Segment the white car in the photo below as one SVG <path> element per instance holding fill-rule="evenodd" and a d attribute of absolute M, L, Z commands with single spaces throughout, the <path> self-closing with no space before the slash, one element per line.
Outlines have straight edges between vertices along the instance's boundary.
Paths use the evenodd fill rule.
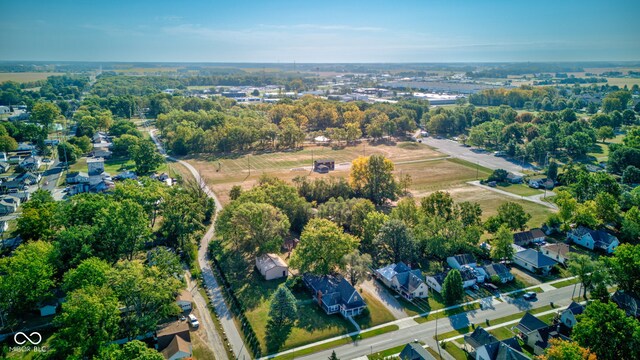
<path fill-rule="evenodd" d="M 194 328 L 198 328 L 199 327 L 199 323 L 197 319 L 194 314 L 189 314 L 188 317 L 189 324 Z"/>

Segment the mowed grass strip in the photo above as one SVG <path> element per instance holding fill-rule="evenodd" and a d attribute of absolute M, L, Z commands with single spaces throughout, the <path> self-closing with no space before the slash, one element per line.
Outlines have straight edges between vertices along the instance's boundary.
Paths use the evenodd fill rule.
<path fill-rule="evenodd" d="M 273 358 L 275 360 L 291 360 L 295 358 L 311 354 L 343 345 L 348 344 L 357 340 L 361 340 L 397 330 L 400 328 L 396 325 L 391 325 L 363 333 L 355 336 L 342 338 L 315 346 L 303 349 L 290 353 L 281 355 Z"/>
<path fill-rule="evenodd" d="M 580 282 L 578 278 L 572 278 L 574 279 L 569 279 L 559 282 L 551 284 L 554 288 L 560 288 L 572 285 L 577 284 Z"/>
<path fill-rule="evenodd" d="M 423 316 L 413 319 L 418 323 L 422 323 L 434 320 L 448 317 L 462 313 L 475 310 L 480 309 L 480 303 L 473 303 L 469 304 L 463 306 L 448 310 L 428 314 L 427 316 Z"/>

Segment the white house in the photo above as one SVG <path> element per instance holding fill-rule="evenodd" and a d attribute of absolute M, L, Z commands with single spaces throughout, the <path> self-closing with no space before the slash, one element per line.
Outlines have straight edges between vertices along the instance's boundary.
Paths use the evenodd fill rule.
<path fill-rule="evenodd" d="M 540 248 L 540 251 L 545 255 L 566 266 L 566 261 L 568 260 L 569 256 L 572 250 L 569 244 L 563 243 L 555 243 L 553 244 L 548 244 Z"/>
<path fill-rule="evenodd" d="M 585 307 L 573 301 L 567 308 L 561 312 L 560 319 L 561 323 L 570 328 L 573 328 L 577 323 L 577 316 L 583 313 Z"/>
<path fill-rule="evenodd" d="M 514 276 L 510 271 L 504 264 L 498 263 L 493 263 L 480 268 L 486 275 L 486 277 L 490 279 L 495 276 L 498 278 L 501 283 L 505 283 L 514 280 Z"/>
<path fill-rule="evenodd" d="M 8 214 L 13 213 L 16 211 L 20 204 L 20 202 L 19 198 L 13 196 L 7 195 L 0 198 L 0 214 Z"/>
<path fill-rule="evenodd" d="M 421 272 L 419 269 L 413 270 L 401 261 L 397 264 L 391 264 L 385 267 L 375 270 L 375 276 L 383 282 L 388 287 L 394 290 L 408 300 L 415 298 L 426 298 L 428 295 L 428 287 L 425 283 Z"/>
<path fill-rule="evenodd" d="M 448 272 L 444 272 L 430 276 L 426 276 L 425 281 L 428 286 L 436 292 L 441 293 L 443 284 L 445 279 Z M 469 271 L 463 267 L 460 271 L 462 278 L 464 288 L 471 287 L 477 283 L 477 279 L 474 273 Z"/>
<path fill-rule="evenodd" d="M 545 255 L 538 251 L 531 249 L 526 249 L 516 253 L 513 258 L 514 263 L 532 272 L 545 274 L 549 272 L 556 263 L 553 259 Z"/>
<path fill-rule="evenodd" d="M 597 249 L 601 250 L 608 254 L 612 254 L 619 245 L 620 243 L 616 237 L 603 230 L 594 230 L 581 226 L 574 229 L 567 233 L 567 239 L 570 240 L 579 245 L 592 250 Z"/>
<path fill-rule="evenodd" d="M 274 254 L 265 254 L 256 258 L 256 267 L 264 278 L 267 280 L 271 280 L 288 276 L 288 266 L 278 255 Z"/>
<path fill-rule="evenodd" d="M 192 310 L 192 306 L 193 298 L 191 292 L 186 289 L 182 289 L 178 295 L 177 294 L 176 301 L 177 305 L 184 311 L 188 311 Z"/>

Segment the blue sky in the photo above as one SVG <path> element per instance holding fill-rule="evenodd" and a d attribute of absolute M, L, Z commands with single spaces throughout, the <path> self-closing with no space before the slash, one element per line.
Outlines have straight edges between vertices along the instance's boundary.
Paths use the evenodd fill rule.
<path fill-rule="evenodd" d="M 203 62 L 449 62 L 640 60 L 640 31 L 637 26 L 637 17 L 640 12 L 640 1 L 509 0 L 337 1 L 281 1 L 275 0 L 247 1 L 136 1 L 0 0 L 0 60 Z"/>

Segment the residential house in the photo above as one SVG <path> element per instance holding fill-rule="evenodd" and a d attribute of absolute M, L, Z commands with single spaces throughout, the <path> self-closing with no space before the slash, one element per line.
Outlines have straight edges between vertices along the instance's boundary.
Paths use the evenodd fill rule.
<path fill-rule="evenodd" d="M 435 360 L 435 358 L 422 346 L 418 343 L 413 342 L 409 343 L 403 348 L 398 357 L 402 360 Z"/>
<path fill-rule="evenodd" d="M 460 270 L 464 265 L 476 268 L 477 264 L 475 258 L 470 254 L 459 254 L 446 258 L 447 263 L 451 268 Z"/>
<path fill-rule="evenodd" d="M 567 233 L 567 239 L 579 245 L 592 250 L 596 249 L 601 250 L 608 254 L 612 254 L 620 243 L 616 237 L 603 230 L 594 230 L 581 226 L 576 228 Z"/>
<path fill-rule="evenodd" d="M 158 326 L 155 337 L 156 341 L 156 349 L 161 352 L 166 359 L 173 360 L 191 357 L 192 353 L 191 339 L 189 331 L 189 324 L 185 321 L 176 321 Z"/>
<path fill-rule="evenodd" d="M 523 351 L 516 337 L 507 339 L 484 345 L 477 349 L 475 359 L 478 360 L 526 360 L 530 359 Z"/>
<path fill-rule="evenodd" d="M 325 159 L 321 160 L 316 160 L 314 161 L 313 170 L 320 173 L 326 173 L 330 171 L 335 169 L 335 161 L 330 159 Z"/>
<path fill-rule="evenodd" d="M 538 243 L 544 241 L 546 237 L 545 233 L 540 229 L 534 229 L 526 231 L 513 234 L 514 240 L 514 244 L 521 246 L 526 246 L 532 243 Z"/>
<path fill-rule="evenodd" d="M 193 298 L 191 292 L 186 289 L 182 289 L 176 297 L 176 302 L 179 307 L 184 311 L 191 311 L 192 309 Z"/>
<path fill-rule="evenodd" d="M 9 170 L 11 166 L 8 162 L 4 161 L 0 161 L 0 173 L 5 173 Z"/>
<path fill-rule="evenodd" d="M 29 156 L 24 159 L 20 162 L 18 166 L 22 169 L 26 171 L 37 171 L 41 165 L 41 158 L 39 157 L 33 156 Z"/>
<path fill-rule="evenodd" d="M 42 178 L 41 174 L 37 172 L 28 171 L 26 172 L 21 174 L 14 179 L 18 181 L 22 184 L 28 186 L 35 185 L 40 182 Z"/>
<path fill-rule="evenodd" d="M 493 278 L 494 276 L 499 278 L 500 283 L 506 283 L 515 279 L 508 267 L 501 263 L 492 263 L 481 268 L 489 279 Z"/>
<path fill-rule="evenodd" d="M 526 249 L 516 253 L 513 258 L 513 262 L 518 265 L 531 272 L 536 273 L 547 274 L 556 263 L 553 259 L 545 255 L 538 251 L 531 249 Z"/>
<path fill-rule="evenodd" d="M 8 222 L 6 221 L 0 221 L 0 233 L 3 233 L 7 231 L 8 229 Z"/>
<path fill-rule="evenodd" d="M 347 317 L 358 315 L 364 310 L 366 304 L 355 288 L 342 277 L 331 276 L 331 275 L 318 276 L 306 273 L 303 277 L 303 281 L 307 287 L 313 292 L 313 298 L 317 301 L 319 306 L 328 314 L 340 313 L 342 316 Z"/>
<path fill-rule="evenodd" d="M 471 334 L 464 335 L 464 339 L 467 351 L 470 355 L 470 356 L 475 358 L 477 349 L 485 345 L 498 341 L 495 337 L 479 325 Z"/>
<path fill-rule="evenodd" d="M 5 152 L 0 152 L 0 161 L 5 162 L 9 161 L 8 160 L 7 153 Z"/>
<path fill-rule="evenodd" d="M 573 301 L 567 308 L 560 313 L 560 323 L 564 325 L 569 328 L 573 328 L 577 323 L 577 316 L 581 314 L 585 308 L 584 306 Z"/>
<path fill-rule="evenodd" d="M 108 150 L 101 148 L 97 148 L 92 152 L 90 154 L 91 156 L 96 157 L 105 158 L 109 158 L 112 156 L 112 152 L 109 150 Z"/>
<path fill-rule="evenodd" d="M 286 278 L 288 275 L 288 265 L 276 254 L 264 254 L 256 258 L 255 263 L 257 268 L 263 277 L 267 280 L 271 280 L 281 278 Z"/>
<path fill-rule="evenodd" d="M 33 144 L 25 142 L 19 142 L 17 147 L 16 152 L 31 152 L 36 150 L 36 146 Z"/>
<path fill-rule="evenodd" d="M 18 155 L 13 155 L 8 158 L 7 162 L 10 164 L 16 165 L 19 164 L 22 159 L 22 157 Z"/>
<path fill-rule="evenodd" d="M 425 281 L 428 286 L 437 292 L 441 294 L 443 283 L 449 271 L 429 276 L 426 276 Z M 475 274 L 467 268 L 463 268 L 459 270 L 462 278 L 464 288 L 471 287 L 477 283 L 477 278 Z"/>
<path fill-rule="evenodd" d="M 375 276 L 383 282 L 388 287 L 396 291 L 406 299 L 411 300 L 414 298 L 426 298 L 428 295 L 428 287 L 425 283 L 422 273 L 419 269 L 411 270 L 411 268 L 402 262 L 397 263 L 399 264 L 391 264 L 385 267 L 375 270 Z"/>
<path fill-rule="evenodd" d="M 48 301 L 40 304 L 39 306 L 40 316 L 42 317 L 54 315 L 56 314 L 58 305 L 58 301 L 54 299 L 52 299 Z"/>
<path fill-rule="evenodd" d="M 16 192 L 25 188 L 25 184 L 24 184 L 20 181 L 15 178 L 11 180 L 6 179 L 1 184 L 0 182 L 0 187 L 3 193 L 8 193 L 6 192 L 12 193 Z"/>
<path fill-rule="evenodd" d="M 513 184 L 519 184 L 523 183 L 523 176 L 514 174 L 512 173 L 508 173 L 507 178 L 506 176 L 507 181 Z"/>
<path fill-rule="evenodd" d="M 633 294 L 627 293 L 621 290 L 617 290 L 611 297 L 611 301 L 612 301 L 618 305 L 618 307 L 626 312 L 627 316 L 632 316 L 640 319 L 640 299 Z"/>
<path fill-rule="evenodd" d="M 89 177 L 88 173 L 84 172 L 78 172 L 80 171 L 76 172 L 69 172 L 66 177 L 66 183 L 69 184 L 88 184 L 89 182 Z"/>
<path fill-rule="evenodd" d="M 31 193 L 28 191 L 17 191 L 19 192 L 11 193 L 11 196 L 18 198 L 20 200 L 20 204 L 22 204 L 30 200 Z"/>
<path fill-rule="evenodd" d="M 20 202 L 19 198 L 9 195 L 5 195 L 1 197 L 0 198 L 0 214 L 7 214 L 14 213 L 18 208 L 20 204 Z"/>
<path fill-rule="evenodd" d="M 553 338 L 559 338 L 565 340 L 570 340 L 559 333 L 559 329 L 560 325 L 549 325 L 527 312 L 525 314 L 516 327 L 521 333 L 521 337 L 526 344 L 534 350 L 534 355 L 541 355 L 549 345 L 549 340 Z"/>
<path fill-rule="evenodd" d="M 553 244 L 548 244 L 540 248 L 540 251 L 545 255 L 566 266 L 566 263 L 569 258 L 569 254 L 573 251 L 569 245 L 565 243 L 555 243 Z"/>
<path fill-rule="evenodd" d="M 11 112 L 11 111 L 10 107 L 6 106 L 0 106 L 0 114 L 6 114 Z"/>
<path fill-rule="evenodd" d="M 127 171 L 122 172 L 118 174 L 114 177 L 114 180 L 119 180 L 134 179 L 134 180 L 138 178 L 134 171 L 125 170 Z"/>

